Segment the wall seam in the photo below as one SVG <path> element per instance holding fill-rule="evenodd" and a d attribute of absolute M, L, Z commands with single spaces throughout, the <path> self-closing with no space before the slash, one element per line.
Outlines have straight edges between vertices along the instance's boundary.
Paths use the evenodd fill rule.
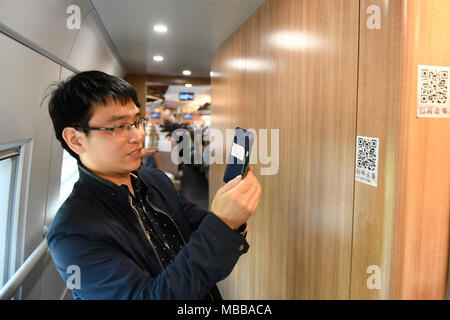
<path fill-rule="evenodd" d="M 66 62 L 54 55 L 35 43 L 26 38 L 12 29 L 0 22 L 0 33 L 20 43 L 26 47 L 56 63 L 75 73 L 79 72 L 78 70 Z"/>
<path fill-rule="evenodd" d="M 355 127 L 355 131 L 354 142 L 356 145 L 356 138 L 358 134 L 358 117 L 359 95 L 360 71 L 360 65 L 361 43 L 361 0 L 359 0 L 358 11 L 358 44 L 357 69 L 356 92 L 356 110 Z M 355 199 L 356 181 L 354 178 L 354 171 L 353 173 L 353 199 L 352 222 L 351 244 L 350 257 L 350 264 L 349 285 L 348 283 L 349 289 L 349 300 L 351 300 L 351 290 L 353 266 L 353 243 L 354 237 L 355 215 Z M 355 157 L 354 159 L 353 168 L 355 168 Z M 356 150 L 356 146 L 355 144 L 354 150 Z"/>

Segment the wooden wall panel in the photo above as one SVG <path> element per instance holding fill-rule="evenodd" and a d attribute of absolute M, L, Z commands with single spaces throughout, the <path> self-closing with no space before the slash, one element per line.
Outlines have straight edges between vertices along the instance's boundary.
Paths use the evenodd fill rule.
<path fill-rule="evenodd" d="M 358 299 L 444 299 L 448 258 L 448 236 L 450 205 L 450 119 L 420 119 L 416 117 L 417 100 L 418 64 L 450 66 L 450 45 L 448 41 L 449 21 L 450 2 L 446 0 L 405 0 L 401 1 L 361 0 L 361 23 L 357 134 L 380 138 L 379 183 L 377 189 L 357 182 L 355 188 L 355 198 L 351 298 Z M 367 279 L 366 268 L 371 265 L 377 265 L 381 268 L 382 285 L 380 290 L 368 290 L 366 283 Z M 366 27 L 367 9 L 371 5 L 378 5 L 381 9 L 381 30 L 370 30 Z"/>
<path fill-rule="evenodd" d="M 262 186 L 263 192 L 259 208 L 249 222 L 250 227 L 248 237 L 250 252 L 243 256 L 230 277 L 220 284 L 224 297 L 230 299 L 348 299 L 350 281 L 356 116 L 359 2 L 355 0 L 269 0 L 214 54 L 212 68 L 217 75 L 212 81 L 212 127 L 224 131 L 239 126 L 256 129 L 279 129 L 279 170 L 276 175 L 260 176 L 260 169 L 266 166 L 259 163 L 253 166 Z M 225 165 L 214 164 L 210 172 L 210 201 L 222 183 Z M 230 151 L 224 148 L 224 157 Z"/>
<path fill-rule="evenodd" d="M 378 187 L 355 182 L 355 189 L 353 248 L 351 290 L 351 299 L 377 299 L 389 297 L 389 287 L 391 259 L 392 254 L 396 193 L 395 187 L 398 161 L 400 111 L 402 103 L 401 98 L 403 68 L 403 47 L 404 27 L 401 22 L 402 1 L 362 1 L 360 11 L 360 49 L 359 74 L 357 135 L 362 136 L 375 137 L 380 139 L 380 145 L 378 165 Z M 380 7 L 381 30 L 369 30 L 366 24 L 370 14 L 366 13 L 367 7 L 374 4 Z M 369 266 L 377 266 L 381 271 L 381 289 L 369 289 L 366 284 L 370 274 L 366 273 Z"/>
<path fill-rule="evenodd" d="M 450 67 L 450 43 L 448 39 L 450 27 L 449 13 L 450 9 L 450 2 L 445 0 L 436 0 L 430 1 L 416 0 L 407 2 L 404 9 L 406 39 L 404 57 L 405 62 L 403 108 L 400 131 L 399 169 L 396 215 L 398 222 L 395 231 L 393 270 L 393 278 L 391 288 L 393 298 L 412 299 L 444 299 L 447 274 L 450 202 L 450 119 L 416 119 L 415 108 L 417 104 L 417 64 Z"/>
<path fill-rule="evenodd" d="M 212 126 L 223 131 L 236 127 L 280 129 L 280 161 L 278 175 L 258 177 L 263 188 L 262 200 L 255 216 L 250 221 L 249 241 L 252 249 L 243 257 L 230 277 L 220 285 L 225 297 L 239 299 L 322 299 L 326 298 L 353 299 L 443 299 L 445 294 L 448 264 L 450 197 L 450 119 L 420 119 L 416 117 L 418 65 L 450 66 L 450 45 L 447 39 L 450 22 L 445 13 L 450 11 L 450 3 L 446 0 L 393 0 L 327 1 L 287 0 L 266 2 L 213 56 L 213 70 L 219 75 L 212 80 Z M 355 135 L 380 138 L 378 186 L 374 187 L 354 181 Z M 211 169 L 210 201 L 222 182 L 225 165 L 213 165 Z M 367 29 L 367 8 L 373 5 L 380 7 L 381 29 Z M 378 266 L 381 271 L 381 289 L 368 289 L 368 266 Z M 255 166 L 257 175 L 262 165 Z"/>

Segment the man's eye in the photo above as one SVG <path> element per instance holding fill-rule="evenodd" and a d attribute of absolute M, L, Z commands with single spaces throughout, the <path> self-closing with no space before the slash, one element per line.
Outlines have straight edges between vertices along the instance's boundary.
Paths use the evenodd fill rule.
<path fill-rule="evenodd" d="M 125 124 L 122 124 L 114 126 L 114 129 L 120 130 L 125 128 L 127 126 Z"/>

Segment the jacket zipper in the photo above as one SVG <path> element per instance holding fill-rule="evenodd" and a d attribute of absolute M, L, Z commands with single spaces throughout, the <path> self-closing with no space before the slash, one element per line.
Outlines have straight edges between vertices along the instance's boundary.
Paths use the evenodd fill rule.
<path fill-rule="evenodd" d="M 185 245 L 186 243 L 186 242 L 179 228 L 173 219 L 167 213 L 162 210 L 158 208 L 149 200 L 149 196 L 147 194 L 146 196 L 146 200 L 149 205 L 156 211 L 161 213 L 168 217 L 176 228 L 184 243 Z M 212 300 L 214 300 L 214 299 L 211 293 L 209 291 L 208 293 Z M 145 209 L 144 210 L 145 212 Z"/>
<path fill-rule="evenodd" d="M 158 254 L 153 244 L 147 231 L 144 226 L 137 210 L 134 206 L 133 203 L 131 196 L 128 196 L 130 204 L 133 209 L 141 227 L 145 234 L 156 256 L 160 265 L 161 269 L 161 271 L 164 269 L 162 263 Z"/>

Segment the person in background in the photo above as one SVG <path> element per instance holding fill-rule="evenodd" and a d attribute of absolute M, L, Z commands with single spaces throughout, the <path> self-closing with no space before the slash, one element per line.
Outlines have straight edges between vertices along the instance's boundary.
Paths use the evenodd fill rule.
<path fill-rule="evenodd" d="M 154 158 L 153 159 L 154 154 L 158 151 L 158 148 L 156 147 L 151 147 L 147 148 L 142 148 L 141 151 L 141 155 L 144 167 L 156 168 Z"/>
<path fill-rule="evenodd" d="M 149 138 L 150 140 L 150 147 L 154 147 L 157 146 L 159 138 L 159 136 L 156 129 L 156 124 L 152 124 L 150 130 Z"/>

